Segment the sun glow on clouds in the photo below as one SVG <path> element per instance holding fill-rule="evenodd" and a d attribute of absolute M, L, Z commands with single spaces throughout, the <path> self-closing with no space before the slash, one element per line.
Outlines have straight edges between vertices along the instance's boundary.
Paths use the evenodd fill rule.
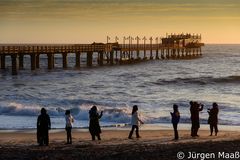
<path fill-rule="evenodd" d="M 130 2 L 126 0 L 67 0 L 45 0 L 41 1 L 25 0 L 20 1 L 14 0 L 0 0 L 0 7 L 1 13 L 0 17 L 1 25 L 0 24 L 1 43 L 8 42 L 13 42 L 58 43 L 90 43 L 93 41 L 105 41 L 107 35 L 112 36 L 118 35 L 119 36 L 130 35 L 134 36 L 138 35 L 143 36 L 163 36 L 167 33 L 180 33 L 185 32 L 202 33 L 204 42 L 211 43 L 240 43 L 240 32 L 238 28 L 240 28 L 240 2 L 237 0 L 204 0 L 200 1 L 184 0 L 151 0 L 147 1 L 139 0 L 134 0 Z"/>

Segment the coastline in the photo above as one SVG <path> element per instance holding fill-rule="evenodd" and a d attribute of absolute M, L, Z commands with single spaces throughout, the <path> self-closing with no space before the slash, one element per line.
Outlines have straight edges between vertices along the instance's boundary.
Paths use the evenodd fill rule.
<path fill-rule="evenodd" d="M 50 141 L 48 147 L 45 146 L 39 147 L 36 141 L 36 132 L 30 132 L 19 131 L 15 132 L 0 132 L 0 159 L 75 159 L 169 159 L 167 160 L 176 159 L 177 152 L 181 151 L 187 154 L 189 151 L 200 152 L 222 152 L 239 151 L 240 133 L 239 131 L 220 131 L 218 136 L 209 136 L 209 130 L 200 130 L 199 133 L 200 137 L 196 138 L 191 138 L 189 130 L 179 130 L 180 139 L 177 141 L 172 140 L 173 138 L 173 130 L 140 130 L 140 134 L 142 138 L 138 139 L 134 137 L 130 141 L 127 137 L 130 130 L 112 130 L 103 128 L 101 136 L 103 140 L 99 141 L 91 141 L 91 136 L 87 130 L 73 130 L 72 134 L 73 136 L 73 145 L 66 145 L 66 134 L 64 130 L 51 130 L 49 136 Z"/>
<path fill-rule="evenodd" d="M 145 124 L 140 126 L 140 130 L 173 130 L 172 125 L 171 123 L 156 123 L 154 124 Z M 36 132 L 36 128 L 0 128 L 0 133 L 9 133 L 16 132 L 31 133 Z M 129 130 L 131 129 L 131 125 L 127 124 L 115 124 L 117 125 L 102 126 L 101 124 L 101 128 L 104 130 L 114 130 L 118 131 L 125 130 Z M 240 126 L 236 125 L 218 125 L 219 130 L 222 131 L 236 131 L 240 132 Z M 191 124 L 187 123 L 179 123 L 178 126 L 178 130 L 189 130 L 189 132 L 191 128 Z M 88 127 L 77 127 L 73 126 L 73 130 L 76 130 L 80 132 L 88 132 Z M 200 124 L 200 130 L 208 131 L 209 129 L 209 124 Z M 64 130 L 64 128 L 53 128 L 49 131 L 52 132 L 60 132 Z"/>

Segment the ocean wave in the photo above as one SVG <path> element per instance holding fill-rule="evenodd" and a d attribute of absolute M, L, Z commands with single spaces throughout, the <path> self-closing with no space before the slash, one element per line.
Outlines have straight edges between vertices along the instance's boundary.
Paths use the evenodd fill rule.
<path fill-rule="evenodd" d="M 1 104 L 0 109 L 0 115 L 4 115 L 21 116 L 33 116 L 38 114 L 40 110 L 40 106 L 29 106 L 18 103 L 12 102 L 11 103 L 3 105 L 4 104 Z"/>
<path fill-rule="evenodd" d="M 193 84 L 202 85 L 215 84 L 219 84 L 234 83 L 239 84 L 240 82 L 240 76 L 229 76 L 225 77 L 217 77 L 219 78 L 213 77 L 202 77 L 184 78 L 177 78 L 169 80 L 159 79 L 158 80 L 154 82 L 149 82 L 155 85 L 164 85 L 175 84 L 173 85 L 180 84 Z"/>
<path fill-rule="evenodd" d="M 111 122 L 111 124 L 129 124 L 131 121 L 131 107 L 127 106 L 118 107 L 114 108 L 108 106 L 104 106 L 98 105 L 98 108 L 99 112 L 103 111 L 103 116 L 101 119 L 102 122 Z M 21 104 L 15 103 L 11 103 L 6 107 L 0 107 L 0 115 L 17 116 L 38 116 L 42 107 L 37 105 L 33 106 L 26 106 Z M 84 104 L 78 107 L 70 108 L 71 113 L 76 120 L 81 121 L 88 121 L 89 119 L 88 115 L 89 116 L 88 112 L 92 106 L 91 104 Z M 146 124 L 165 123 L 171 123 L 171 116 L 157 116 L 155 117 L 144 114 L 140 112 L 140 117 Z M 57 118 L 64 117 L 65 112 L 67 108 L 59 107 L 47 107 L 47 111 L 52 118 Z M 230 120 L 222 119 L 219 118 L 219 122 L 222 124 L 231 125 L 235 124 L 236 125 L 240 124 L 238 123 Z M 182 116 L 180 120 L 180 123 L 191 123 L 190 117 Z M 200 120 L 202 124 L 207 124 L 207 118 L 201 118 Z"/>
<path fill-rule="evenodd" d="M 0 115 L 21 116 L 38 116 L 40 113 L 41 108 L 44 107 L 46 108 L 49 115 L 55 117 L 63 117 L 65 113 L 66 109 L 70 109 L 71 113 L 76 119 L 81 120 L 88 120 L 88 113 L 90 109 L 94 103 L 88 103 L 79 105 L 79 107 L 66 108 L 64 107 L 53 107 L 45 105 L 46 106 L 34 105 L 25 105 L 20 103 L 12 102 L 10 103 L 5 105 L 1 104 L 0 109 Z M 99 113 L 100 111 L 104 111 L 104 115 L 102 119 L 103 121 L 118 122 L 124 122 L 129 121 L 131 116 L 130 115 L 131 111 L 128 106 L 118 107 L 112 108 L 112 107 L 100 105 L 98 104 Z"/>

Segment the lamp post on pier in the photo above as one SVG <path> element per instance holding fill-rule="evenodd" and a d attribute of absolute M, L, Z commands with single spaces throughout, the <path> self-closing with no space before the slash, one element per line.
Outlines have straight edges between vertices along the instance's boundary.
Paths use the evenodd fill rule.
<path fill-rule="evenodd" d="M 133 45 L 132 47 L 134 38 L 132 37 L 130 37 L 130 44 L 131 54 L 131 58 L 133 58 L 133 49 L 132 51 Z"/>
<path fill-rule="evenodd" d="M 146 41 L 147 39 L 144 35 L 143 39 L 144 43 L 144 61 L 146 58 Z"/>
<path fill-rule="evenodd" d="M 124 36 L 123 39 L 123 48 L 125 48 L 125 40 L 128 38 Z"/>
<path fill-rule="evenodd" d="M 135 38 L 137 41 L 137 59 L 140 59 L 139 54 L 139 42 L 140 38 L 138 36 Z"/>
<path fill-rule="evenodd" d="M 116 36 L 115 38 L 115 42 L 118 43 L 119 38 Z"/>
<path fill-rule="evenodd" d="M 156 37 L 155 39 L 156 43 L 156 59 L 159 59 L 158 52 L 159 47 L 158 40 L 160 38 Z"/>
<path fill-rule="evenodd" d="M 109 42 L 110 38 L 111 37 L 107 36 L 107 45 Z"/>
<path fill-rule="evenodd" d="M 130 36 L 126 39 L 129 40 L 129 44 L 128 48 L 129 52 L 128 57 L 130 61 L 131 57 L 131 43 L 132 37 Z"/>
<path fill-rule="evenodd" d="M 110 47 L 108 43 L 109 43 L 110 38 L 111 37 L 107 36 L 107 49 L 109 50 Z M 108 57 L 108 52 L 106 53 L 107 55 L 107 60 L 109 56 Z"/>
<path fill-rule="evenodd" d="M 117 44 L 115 44 L 117 48 L 118 48 L 119 48 L 118 41 L 119 39 L 116 35 L 115 39 L 115 43 Z M 116 62 L 118 58 L 118 49 L 116 49 L 116 53 L 115 51 L 116 57 Z"/>
<path fill-rule="evenodd" d="M 156 37 L 155 40 L 156 44 L 158 44 L 159 37 Z"/>
<path fill-rule="evenodd" d="M 151 37 L 149 38 L 150 42 L 150 59 L 153 59 L 152 52 L 152 42 L 153 38 Z"/>
<path fill-rule="evenodd" d="M 124 58 L 126 58 L 125 55 L 125 49 L 126 47 L 125 40 L 127 40 L 127 37 L 124 36 L 123 39 L 123 46 L 124 52 L 123 50 Z"/>

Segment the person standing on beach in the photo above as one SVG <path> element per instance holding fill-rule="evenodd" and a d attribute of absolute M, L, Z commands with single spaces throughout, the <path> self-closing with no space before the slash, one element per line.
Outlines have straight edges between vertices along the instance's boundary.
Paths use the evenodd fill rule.
<path fill-rule="evenodd" d="M 49 142 L 49 129 L 51 129 L 51 123 L 49 115 L 47 113 L 46 109 L 44 108 L 41 109 L 41 113 L 38 117 L 37 122 L 37 140 L 40 146 L 44 145 L 48 146 Z"/>
<path fill-rule="evenodd" d="M 196 102 L 192 102 L 192 101 L 190 102 L 191 108 L 190 106 L 191 117 L 192 125 L 191 132 L 191 136 L 194 137 L 198 137 L 199 135 L 197 134 L 200 127 L 199 112 L 203 110 L 203 106 L 205 105 L 201 104 L 200 104 Z"/>
<path fill-rule="evenodd" d="M 174 110 L 173 114 L 171 111 L 170 113 L 172 117 L 172 122 L 174 130 L 174 136 L 175 138 L 173 139 L 178 140 L 179 139 L 177 127 L 180 119 L 180 112 L 178 110 L 178 105 L 174 104 L 173 107 L 173 112 Z"/>
<path fill-rule="evenodd" d="M 192 118 L 193 110 L 194 106 L 193 105 L 193 101 L 191 101 L 189 102 L 190 106 L 191 120 L 192 125 L 191 128 L 191 135 L 193 138 L 194 128 L 194 124 Z"/>
<path fill-rule="evenodd" d="M 65 128 L 67 133 L 67 144 L 72 144 L 72 136 L 71 132 L 74 120 L 73 116 L 71 115 L 70 110 L 66 110 L 65 115 L 66 124 Z"/>
<path fill-rule="evenodd" d="M 99 120 L 102 116 L 103 115 L 103 111 L 101 111 L 100 116 L 97 111 L 97 107 L 95 106 L 94 106 L 90 109 L 89 114 L 89 120 L 90 118 L 89 125 L 89 130 L 92 137 L 93 142 L 95 140 L 95 136 L 99 139 L 97 140 L 101 140 L 100 134 L 101 132 L 100 123 L 99 125 Z"/>
<path fill-rule="evenodd" d="M 213 108 L 209 109 L 208 110 L 209 115 L 208 124 L 210 124 L 210 134 L 211 132 L 210 136 L 212 136 L 213 130 L 214 128 L 215 130 L 215 136 L 217 136 L 218 130 L 218 111 L 219 113 L 218 105 L 217 103 L 213 103 L 212 106 L 212 107 Z"/>
<path fill-rule="evenodd" d="M 128 138 L 131 139 L 132 139 L 132 135 L 135 129 L 136 129 L 136 137 L 139 138 L 140 138 L 139 133 L 139 121 L 141 124 L 145 124 L 143 122 L 139 117 L 138 110 L 138 106 L 136 105 L 134 105 L 132 111 L 132 115 L 131 122 L 132 128 L 129 134 Z"/>

